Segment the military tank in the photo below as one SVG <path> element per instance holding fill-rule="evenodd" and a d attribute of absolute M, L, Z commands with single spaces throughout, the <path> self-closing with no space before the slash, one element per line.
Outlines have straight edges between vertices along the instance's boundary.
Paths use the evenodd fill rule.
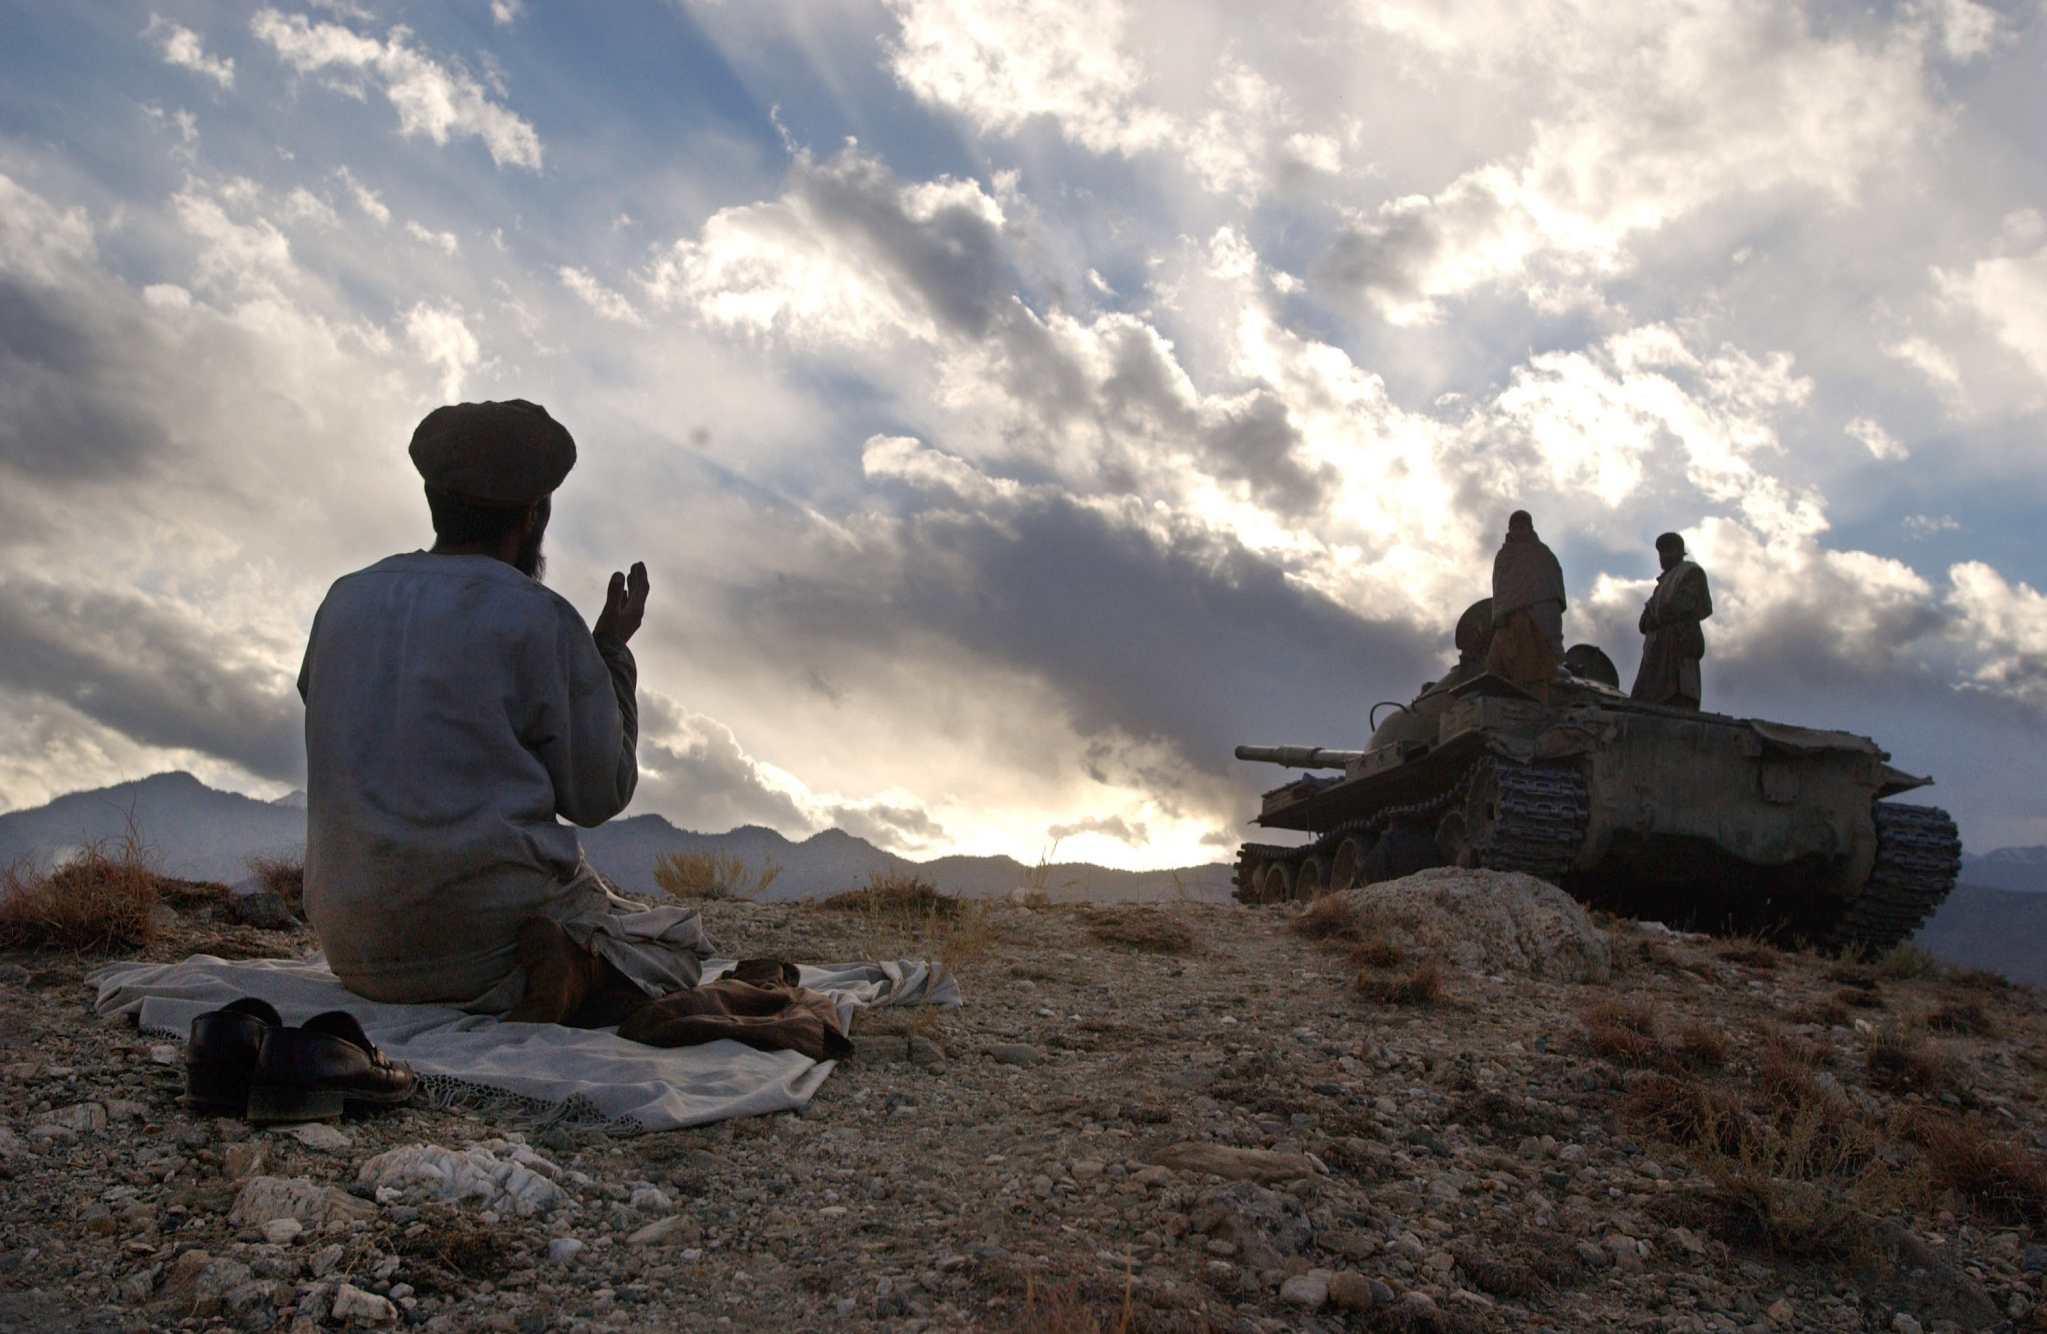
<path fill-rule="evenodd" d="M 1257 824 L 1314 835 L 1299 845 L 1243 844 L 1235 872 L 1236 898 L 1249 904 L 1296 900 L 1442 865 L 1522 871 L 1559 884 L 1588 905 L 1680 926 L 1879 951 L 1903 941 L 1950 892 L 1961 861 L 1956 825 L 1944 810 L 1889 800 L 1933 781 L 1896 769 L 1876 742 L 1857 735 L 1642 703 L 1622 693 L 1611 661 L 1593 645 L 1575 646 L 1545 700 L 1482 668 L 1491 605 L 1482 601 L 1467 611 L 1458 626 L 1459 666 L 1406 702 L 1375 705 L 1364 749 L 1240 746 L 1236 758 L 1303 769 L 1306 775 L 1264 794 Z"/>

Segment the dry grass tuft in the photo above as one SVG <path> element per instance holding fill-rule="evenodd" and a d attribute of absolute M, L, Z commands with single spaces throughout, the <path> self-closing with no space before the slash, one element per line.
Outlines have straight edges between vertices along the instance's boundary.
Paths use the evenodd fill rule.
<path fill-rule="evenodd" d="M 277 895 L 295 916 L 304 918 L 304 863 L 302 858 L 273 858 L 253 857 L 245 864 L 265 890 Z"/>
<path fill-rule="evenodd" d="M 1316 899 L 1289 924 L 1289 930 L 1308 939 L 1331 941 L 1355 941 L 1361 938 L 1361 927 L 1354 912 L 1341 894 L 1327 894 Z"/>
<path fill-rule="evenodd" d="M 1495 1238 L 1488 1246 L 1459 1241 L 1449 1248 L 1459 1268 L 1482 1290 L 1494 1296 L 1511 1300 L 1520 1300 L 1568 1285 L 1582 1275 L 1583 1264 L 1568 1241 L 1558 1235 L 1531 1231 L 1511 1238 Z"/>
<path fill-rule="evenodd" d="M 1384 969 L 1395 967 L 1402 961 L 1403 955 L 1383 929 L 1373 928 L 1364 931 L 1348 953 L 1349 962 L 1359 967 Z"/>
<path fill-rule="evenodd" d="M 988 903 L 940 893 L 934 882 L 920 873 L 874 872 L 862 887 L 825 898 L 816 907 L 854 918 L 856 939 L 845 943 L 861 958 L 887 958 L 922 952 L 954 972 L 973 966 L 989 951 L 999 934 Z"/>
<path fill-rule="evenodd" d="M 1947 1051 L 1927 1041 L 1927 1027 L 1924 1020 L 1915 1016 L 1906 1016 L 1881 1026 L 1872 1034 L 1866 1057 L 1866 1075 L 1871 1086 L 1884 1091 L 1898 1093 L 1936 1091 L 1950 1083 L 1950 1061 Z"/>
<path fill-rule="evenodd" d="M 2047 1221 L 2047 1162 L 2014 1141 L 1995 1133 L 1980 1116 L 1959 1117 L 1929 1109 L 1917 1109 L 1907 1120 L 1904 1133 L 1917 1144 L 1934 1186 L 1959 1191 L 1983 1214 L 2002 1223 L 2039 1225 Z"/>
<path fill-rule="evenodd" d="M 1898 945 L 1872 962 L 1871 968 L 1877 977 L 1895 980 L 1909 980 L 1935 978 L 1941 974 L 1941 965 L 1927 950 L 1907 941 Z"/>
<path fill-rule="evenodd" d="M 2014 989 L 2014 984 L 2001 974 L 1986 969 L 1970 967 L 1955 967 L 1946 970 L 1945 977 L 1948 982 L 1960 987 L 1994 993 L 2008 992 Z"/>
<path fill-rule="evenodd" d="M 1585 1027 L 1587 1043 L 1596 1054 L 1628 1064 L 1643 1065 L 1654 1063 L 1664 1053 L 1659 1031 L 1659 1016 L 1654 1005 L 1642 1001 L 1609 998 L 1597 1001 L 1582 1012 L 1580 1018 Z"/>
<path fill-rule="evenodd" d="M 1182 955 L 1196 953 L 1199 947 L 1195 934 L 1183 923 L 1156 908 L 1134 907 L 1116 907 L 1097 911 L 1089 915 L 1088 930 L 1097 939 L 1110 945 L 1141 952 Z"/>
<path fill-rule="evenodd" d="M 1361 971 L 1353 985 L 1360 994 L 1377 1003 L 1399 1005 L 1430 1005 L 1441 999 L 1443 987 L 1442 968 L 1434 959 L 1424 959 L 1393 977 L 1376 977 Z"/>
<path fill-rule="evenodd" d="M 1944 1005 L 1927 1016 L 1928 1027 L 1933 1031 L 1979 1037 L 1994 1035 L 1998 1028 L 1978 1002 L 1952 1002 Z"/>
<path fill-rule="evenodd" d="M 1773 970 L 1781 964 L 1782 954 L 1778 949 L 1765 941 L 1755 938 L 1744 938 L 1723 944 L 1717 952 L 1722 959 L 1764 971 Z"/>
<path fill-rule="evenodd" d="M 15 948 L 63 950 L 98 953 L 146 947 L 156 934 L 152 913 L 157 906 L 160 878 L 151 869 L 133 830 L 122 839 L 87 847 L 75 858 L 46 875 L 19 866 L 0 871 L 0 945 Z"/>
<path fill-rule="evenodd" d="M 1666 1051 L 1669 1057 L 1679 1065 L 1695 1069 L 1716 1069 L 1724 1067 L 1730 1054 L 1730 1043 L 1726 1036 L 1703 1021 L 1693 1018 L 1681 1025 L 1674 1039 L 1666 1041 Z"/>
<path fill-rule="evenodd" d="M 865 885 L 824 898 L 818 906 L 831 911 L 858 912 L 910 921 L 934 918 L 949 919 L 958 915 L 962 907 L 962 899 L 941 893 L 930 878 L 920 873 L 890 871 L 870 873 Z"/>
<path fill-rule="evenodd" d="M 1752 1132 L 1748 1124 L 1753 1120 L 1736 1094 L 1687 1076 L 1675 1074 L 1653 1074 L 1634 1082 L 1622 1097 L 1621 1112 L 1625 1119 L 1662 1139 L 1685 1148 L 1704 1148 L 1727 1154 L 1737 1153 Z"/>
<path fill-rule="evenodd" d="M 673 898 L 684 901 L 709 901 L 759 898 L 780 874 L 782 867 L 771 858 L 765 859 L 757 872 L 750 872 L 746 861 L 735 854 L 714 850 L 688 850 L 666 854 L 656 860 L 652 874 L 656 884 Z"/>

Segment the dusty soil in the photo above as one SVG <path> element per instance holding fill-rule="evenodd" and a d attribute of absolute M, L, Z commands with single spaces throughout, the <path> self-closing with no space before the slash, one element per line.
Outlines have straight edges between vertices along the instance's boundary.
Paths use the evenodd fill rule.
<path fill-rule="evenodd" d="M 1193 904 L 1148 908 L 975 906 L 949 921 L 827 910 L 814 905 L 711 902 L 702 911 L 720 950 L 818 960 L 921 947 L 949 955 L 965 980 L 965 1008 L 884 1016 L 803 1114 L 623 1140 L 466 1111 L 410 1108 L 300 1138 L 183 1111 L 177 1047 L 92 1014 L 81 979 L 98 959 L 17 953 L 0 958 L 0 1069 L 7 1093 L 0 1230 L 0 1329 L 332 1328 L 390 1319 L 435 1330 L 1028 1329 L 1923 1330 L 2041 1327 L 2042 1118 L 2043 1016 L 2034 993 L 1944 975 L 1909 955 L 1866 966 L 1604 922 L 1610 981 L 1478 973 L 1411 956 L 1363 914 Z M 356 1170 L 370 1156 L 409 1143 L 536 1155 L 574 1205 L 530 1216 L 362 1186 Z M 332 1186 L 298 1237 L 230 1218 L 249 1181 L 266 1176 Z M 305 953 L 306 937 L 186 921 L 148 952 Z"/>

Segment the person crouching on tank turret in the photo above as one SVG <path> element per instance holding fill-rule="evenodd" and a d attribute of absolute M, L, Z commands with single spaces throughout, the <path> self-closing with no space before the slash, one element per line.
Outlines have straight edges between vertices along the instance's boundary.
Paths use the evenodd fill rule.
<path fill-rule="evenodd" d="M 1684 541 L 1678 533 L 1666 532 L 1655 540 L 1662 571 L 1640 617 L 1639 628 L 1645 637 L 1641 662 L 1631 694 L 1634 699 L 1697 712 L 1702 698 L 1700 664 L 1704 650 L 1701 622 L 1712 614 L 1709 585 L 1703 570 L 1688 558 Z"/>
<path fill-rule="evenodd" d="M 1562 616 L 1567 607 L 1561 566 L 1552 551 L 1538 538 L 1530 514 L 1518 510 L 1509 517 L 1506 537 L 1495 559 L 1492 582 L 1493 637 L 1485 658 L 1486 671 L 1505 677 L 1543 701 L 1563 659 Z"/>

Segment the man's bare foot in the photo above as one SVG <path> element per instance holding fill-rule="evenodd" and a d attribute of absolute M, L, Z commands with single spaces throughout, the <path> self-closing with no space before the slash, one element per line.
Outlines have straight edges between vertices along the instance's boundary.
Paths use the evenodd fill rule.
<path fill-rule="evenodd" d="M 545 918 L 533 918 L 521 925 L 518 938 L 518 960 L 527 980 L 524 998 L 505 1016 L 509 1022 L 562 1023 L 583 1004 L 602 975 L 602 960 L 572 940 L 558 922 Z"/>

